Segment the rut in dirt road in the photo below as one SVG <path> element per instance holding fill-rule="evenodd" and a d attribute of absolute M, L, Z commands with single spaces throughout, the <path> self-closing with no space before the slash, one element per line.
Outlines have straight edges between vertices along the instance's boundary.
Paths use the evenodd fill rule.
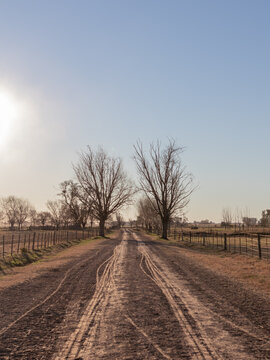
<path fill-rule="evenodd" d="M 91 300 L 87 306 L 76 329 L 64 345 L 59 354 L 54 357 L 55 360 L 66 359 L 84 358 L 93 352 L 92 349 L 97 337 L 101 341 L 101 337 L 105 335 L 101 331 L 104 319 L 104 314 L 110 304 L 116 300 L 117 294 L 114 278 L 119 270 L 119 267 L 125 255 L 126 244 L 122 241 L 114 250 L 113 255 L 109 258 L 98 268 L 96 278 L 96 290 Z M 100 273 L 102 267 L 105 267 L 101 276 Z"/>

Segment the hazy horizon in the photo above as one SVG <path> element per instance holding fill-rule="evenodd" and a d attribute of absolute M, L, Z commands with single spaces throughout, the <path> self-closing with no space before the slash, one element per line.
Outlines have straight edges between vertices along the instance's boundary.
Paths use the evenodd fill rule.
<path fill-rule="evenodd" d="M 134 143 L 140 138 L 147 148 L 150 142 L 160 139 L 164 143 L 170 138 L 174 138 L 178 144 L 184 146 L 183 161 L 199 186 L 192 196 L 187 213 L 189 221 L 207 219 L 220 223 L 222 208 L 248 208 L 252 217 L 260 218 L 262 210 L 270 208 L 270 171 L 268 162 L 270 121 L 269 94 L 269 65 L 270 51 L 267 45 L 270 33 L 269 15 L 270 5 L 268 1 L 228 1 L 221 3 L 209 1 L 132 1 L 80 1 L 39 2 L 33 1 L 1 1 L 0 6 L 0 40 L 1 45 L 0 80 L 0 197 L 14 195 L 28 199 L 38 210 L 46 210 L 46 202 L 57 197 L 59 182 L 74 178 L 72 164 L 77 162 L 79 152 L 85 150 L 87 145 L 96 146 L 101 145 L 110 155 L 122 157 L 125 169 L 132 179 L 136 180 L 135 166 L 132 159 Z M 134 215 L 135 210 L 130 209 L 126 217 Z"/>

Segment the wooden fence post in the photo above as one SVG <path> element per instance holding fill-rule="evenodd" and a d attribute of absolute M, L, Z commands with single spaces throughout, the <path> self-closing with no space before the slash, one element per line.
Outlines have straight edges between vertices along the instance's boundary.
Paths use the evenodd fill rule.
<path fill-rule="evenodd" d="M 35 248 L 35 242 L 36 232 L 34 232 L 33 237 L 32 250 L 36 249 Z"/>
<path fill-rule="evenodd" d="M 192 233 L 190 231 L 189 235 L 190 239 L 190 244 L 192 240 Z"/>
<path fill-rule="evenodd" d="M 14 234 L 12 234 L 11 248 L 11 256 L 13 253 L 13 248 L 14 238 Z"/>
<path fill-rule="evenodd" d="M 30 250 L 30 242 L 31 238 L 31 234 L 29 231 L 28 238 L 28 250 Z"/>
<path fill-rule="evenodd" d="M 17 253 L 19 253 L 20 245 L 21 234 L 19 234 L 18 242 L 17 247 Z"/>
<path fill-rule="evenodd" d="M 224 233 L 224 249 L 226 252 L 227 248 L 227 235 L 228 234 Z"/>
<path fill-rule="evenodd" d="M 258 255 L 261 260 L 262 257 L 261 242 L 261 237 L 259 233 L 258 236 Z"/>
<path fill-rule="evenodd" d="M 24 243 L 23 247 L 25 250 L 26 246 L 26 234 L 25 232 L 24 239 Z"/>
<path fill-rule="evenodd" d="M 3 235 L 2 243 L 3 253 L 3 259 L 5 256 L 5 235 Z"/>

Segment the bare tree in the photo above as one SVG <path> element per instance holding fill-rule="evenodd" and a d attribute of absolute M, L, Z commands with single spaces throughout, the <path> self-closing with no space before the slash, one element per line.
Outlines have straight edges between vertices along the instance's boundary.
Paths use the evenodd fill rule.
<path fill-rule="evenodd" d="M 12 195 L 1 199 L 1 206 L 3 210 L 5 216 L 9 224 L 11 229 L 14 229 L 14 225 L 17 223 L 18 224 L 18 228 L 21 229 L 23 225 L 29 216 L 30 214 L 30 210 L 34 208 L 32 206 L 29 202 L 29 201 Z"/>
<path fill-rule="evenodd" d="M 225 227 L 231 226 L 233 218 L 232 212 L 230 208 L 223 208 L 222 211 L 222 222 Z"/>
<path fill-rule="evenodd" d="M 30 210 L 33 209 L 33 208 L 29 202 L 28 200 L 17 198 L 17 204 L 16 217 L 16 221 L 18 225 L 19 230 L 21 230 L 22 227 L 25 222 L 26 221 L 30 214 Z"/>
<path fill-rule="evenodd" d="M 52 223 L 57 229 L 61 226 L 61 224 L 63 221 L 63 205 L 62 201 L 58 200 L 54 200 L 56 201 L 48 201 L 47 203 L 47 207 L 49 210 Z"/>
<path fill-rule="evenodd" d="M 116 216 L 116 220 L 118 225 L 118 228 L 121 228 L 123 226 L 124 222 L 124 220 L 120 212 L 118 212 L 114 215 Z"/>
<path fill-rule="evenodd" d="M 190 196 L 194 190 L 192 174 L 186 172 L 186 168 L 183 166 L 180 154 L 182 153 L 183 148 L 176 145 L 175 140 L 169 140 L 168 144 L 163 149 L 159 141 L 150 145 L 148 154 L 145 153 L 142 143 L 138 142 L 134 147 L 135 151 L 134 159 L 136 163 L 139 176 L 140 188 L 146 195 L 162 222 L 162 238 L 167 239 L 167 235 L 169 223 L 172 216 L 177 214 L 181 214 L 183 210 L 189 202 Z"/>
<path fill-rule="evenodd" d="M 1 199 L 1 207 L 3 210 L 5 216 L 9 224 L 11 229 L 13 230 L 16 222 L 17 204 L 17 198 L 14 196 L 12 195 Z"/>
<path fill-rule="evenodd" d="M 69 209 L 70 215 L 73 221 L 75 226 L 80 227 L 85 227 L 90 216 L 92 211 L 92 206 L 91 202 L 87 201 L 87 196 L 85 197 L 82 190 L 79 185 L 70 180 L 61 183 L 60 186 L 61 193 L 59 194 L 62 198 L 63 201 Z M 83 203 L 80 199 L 84 199 Z"/>
<path fill-rule="evenodd" d="M 74 168 L 77 179 L 87 198 L 87 202 L 91 202 L 94 216 L 99 222 L 99 235 L 104 237 L 105 222 L 111 214 L 115 213 L 130 202 L 134 191 L 131 183 L 123 170 L 122 161 L 118 158 L 111 157 L 101 148 L 95 151 L 88 145 L 87 151 L 80 154 L 80 161 Z"/>
<path fill-rule="evenodd" d="M 51 218 L 51 214 L 47 211 L 41 211 L 43 212 L 39 212 L 37 216 L 39 222 L 43 227 L 46 226 Z"/>
<path fill-rule="evenodd" d="M 240 231 L 243 217 L 243 212 L 238 206 L 235 210 L 234 214 L 235 230 L 238 225 L 238 228 Z"/>
<path fill-rule="evenodd" d="M 36 226 L 36 225 L 38 221 L 38 214 L 36 210 L 33 207 L 29 209 L 29 213 L 30 223 L 31 226 Z"/>
<path fill-rule="evenodd" d="M 265 209 L 267 210 L 262 211 L 262 216 L 260 222 L 261 226 L 265 227 L 269 227 L 270 225 L 270 209 Z"/>
<path fill-rule="evenodd" d="M 137 205 L 138 215 L 138 219 L 142 224 L 148 231 L 152 232 L 153 228 L 157 231 L 161 228 L 160 219 L 157 215 L 156 211 L 151 202 L 147 197 L 143 197 L 138 201 Z"/>
<path fill-rule="evenodd" d="M 63 227 L 67 228 L 71 225 L 73 221 L 73 217 L 71 213 L 70 208 L 67 204 L 63 203 L 62 202 L 61 213 L 61 223 L 65 226 Z"/>

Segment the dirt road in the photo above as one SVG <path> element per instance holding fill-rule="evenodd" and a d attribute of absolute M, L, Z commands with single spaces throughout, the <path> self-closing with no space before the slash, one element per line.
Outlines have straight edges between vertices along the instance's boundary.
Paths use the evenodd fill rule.
<path fill-rule="evenodd" d="M 118 239 L 104 241 L 94 248 L 84 252 L 75 259 L 46 271 L 29 281 L 5 288 L 0 291 L 1 316 L 0 341 L 0 359 L 51 359 L 55 360 L 68 359 L 79 360 L 94 359 L 227 359 L 270 359 L 270 305 L 267 300 L 245 289 L 237 283 L 217 275 L 196 263 L 181 253 L 181 248 L 151 241 L 141 234 L 127 230 L 121 232 Z"/>

